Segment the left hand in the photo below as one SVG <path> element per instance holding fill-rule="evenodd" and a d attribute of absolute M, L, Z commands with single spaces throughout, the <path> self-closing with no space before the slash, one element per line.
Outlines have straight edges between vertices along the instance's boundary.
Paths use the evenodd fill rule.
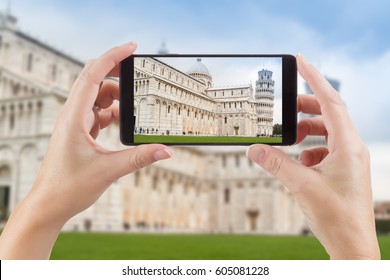
<path fill-rule="evenodd" d="M 26 198 L 13 212 L 0 240 L 1 244 L 0 258 L 47 258 L 62 226 L 73 216 L 91 206 L 113 182 L 125 175 L 151 164 L 156 161 L 169 158 L 171 154 L 166 146 L 158 144 L 143 145 L 120 151 L 109 151 L 100 146 L 95 140 L 100 130 L 119 118 L 118 104 L 113 101 L 119 98 L 119 87 L 117 82 L 110 80 L 102 80 L 107 76 L 118 76 L 120 61 L 133 54 L 136 47 L 136 43 L 129 43 L 110 50 L 97 59 L 88 62 L 74 84 L 67 100 L 59 114 L 51 140 L 35 183 Z M 96 105 L 102 109 L 98 112 Z M 19 232 L 14 235 L 16 228 Z"/>

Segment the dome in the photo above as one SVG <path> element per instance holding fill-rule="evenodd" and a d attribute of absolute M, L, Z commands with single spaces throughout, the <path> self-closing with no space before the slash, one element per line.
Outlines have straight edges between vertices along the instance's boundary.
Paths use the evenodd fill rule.
<path fill-rule="evenodd" d="M 194 64 L 188 69 L 187 74 L 202 74 L 206 75 L 211 76 L 206 66 L 201 62 L 201 58 L 198 58 L 196 63 Z"/>

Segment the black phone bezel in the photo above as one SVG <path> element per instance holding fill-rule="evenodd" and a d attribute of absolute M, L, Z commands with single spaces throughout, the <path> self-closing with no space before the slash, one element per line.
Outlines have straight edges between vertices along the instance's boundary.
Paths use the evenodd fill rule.
<path fill-rule="evenodd" d="M 292 145 L 296 142 L 297 128 L 297 68 L 295 56 L 283 54 L 179 54 L 135 54 L 123 60 L 120 64 L 120 73 L 119 77 L 120 89 L 120 140 L 125 145 L 140 145 L 146 143 L 134 143 L 134 125 L 135 121 L 134 112 L 134 57 L 153 57 L 157 58 L 170 57 L 192 57 L 196 58 L 203 57 L 268 57 L 282 57 L 282 131 L 283 135 L 282 139 L 282 143 L 260 143 L 263 144 L 268 144 L 276 146 L 283 146 Z M 211 146 L 215 145 L 236 146 L 245 146 L 258 143 L 252 143 L 162 143 L 166 145 L 194 145 Z"/>

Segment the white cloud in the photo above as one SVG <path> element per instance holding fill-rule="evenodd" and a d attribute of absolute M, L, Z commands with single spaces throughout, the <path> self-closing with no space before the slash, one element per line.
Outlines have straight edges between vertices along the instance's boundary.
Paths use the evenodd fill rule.
<path fill-rule="evenodd" d="M 366 141 L 389 141 L 390 131 L 386 121 L 390 119 L 390 112 L 389 108 L 390 100 L 390 51 L 378 57 L 373 59 L 350 57 L 346 54 L 329 53 L 324 56 L 321 65 L 321 70 L 329 76 L 337 79 L 341 81 L 341 87 L 340 92 L 353 119 L 358 130 Z"/>

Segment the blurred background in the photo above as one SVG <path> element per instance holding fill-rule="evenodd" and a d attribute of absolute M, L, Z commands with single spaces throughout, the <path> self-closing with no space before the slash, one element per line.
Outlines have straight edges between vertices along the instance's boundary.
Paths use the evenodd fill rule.
<path fill-rule="evenodd" d="M 10 212 L 29 190 L 44 155 L 58 110 L 65 101 L 71 85 L 87 59 L 95 57 L 113 46 L 130 41 L 138 42 L 137 53 L 303 53 L 338 89 L 361 135 L 371 151 L 373 193 L 380 233 L 389 232 L 390 200 L 390 147 L 389 143 L 390 129 L 386 122 L 389 118 L 390 84 L 390 41 L 387 35 L 390 25 L 388 14 L 390 2 L 377 0 L 369 1 L 250 1 L 173 1 L 114 1 L 2 0 L 0 4 L 1 15 L 0 30 L 0 214 L 4 225 Z M 309 232 L 295 202 L 285 188 L 259 168 L 253 165 L 245 156 L 245 148 L 221 147 L 174 147 L 175 158 L 122 178 L 92 207 L 74 218 L 65 227 L 65 231 L 105 231 L 147 233 L 170 233 L 303 235 Z M 120 149 L 118 126 L 115 124 L 103 132 L 99 139 L 104 146 L 113 149 Z M 311 138 L 300 146 L 282 148 L 296 159 L 300 151 L 314 145 L 324 145 L 324 139 Z M 310 93 L 309 89 L 299 77 L 299 93 Z"/>

